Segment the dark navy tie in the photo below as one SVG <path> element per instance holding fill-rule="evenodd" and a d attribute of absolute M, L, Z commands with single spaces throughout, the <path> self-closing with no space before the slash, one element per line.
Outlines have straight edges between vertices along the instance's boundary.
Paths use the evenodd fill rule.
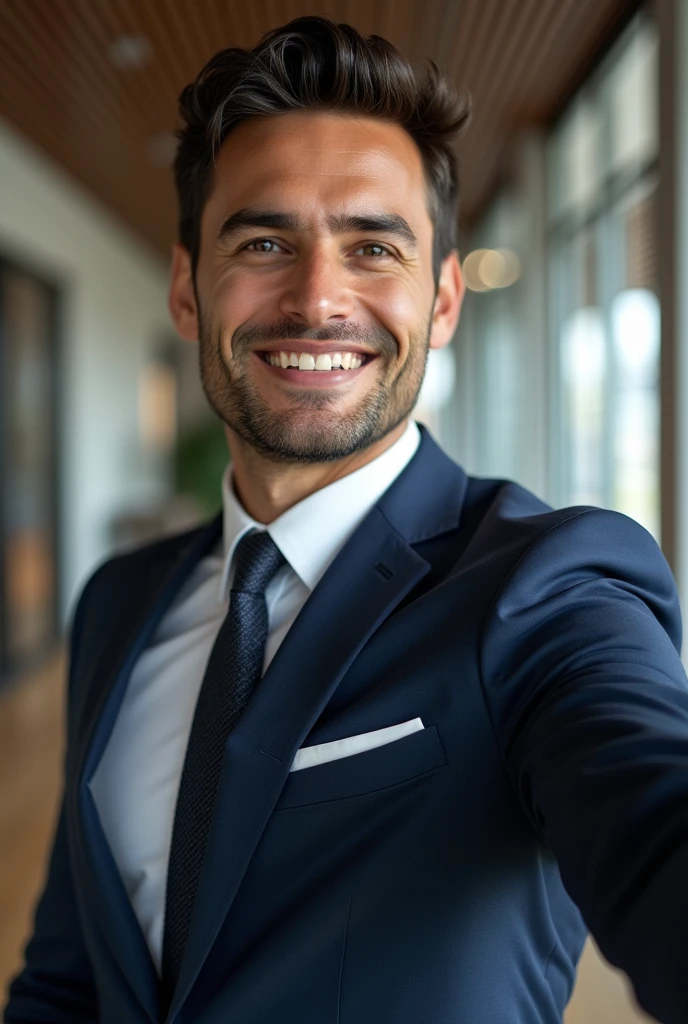
<path fill-rule="evenodd" d="M 240 540 L 235 553 L 235 572 L 228 610 L 210 654 L 196 706 L 182 772 L 175 813 L 167 881 L 162 962 L 162 994 L 164 1009 L 168 1008 L 177 981 L 186 943 L 219 780 L 227 737 L 239 720 L 262 673 L 269 624 L 264 590 L 286 560 L 267 532 L 253 530 Z"/>

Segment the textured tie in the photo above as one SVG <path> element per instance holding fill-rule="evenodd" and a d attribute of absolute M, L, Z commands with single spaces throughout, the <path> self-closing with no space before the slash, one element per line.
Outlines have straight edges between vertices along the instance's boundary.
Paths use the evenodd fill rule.
<path fill-rule="evenodd" d="M 253 530 L 240 540 L 235 553 L 235 573 L 227 615 L 220 629 L 208 661 L 196 706 L 179 787 L 168 869 L 162 961 L 162 1004 L 167 1010 L 178 977 L 186 943 L 222 765 L 226 739 L 239 720 L 254 689 L 261 677 L 268 630 L 268 616 L 264 592 L 268 584 L 286 560 L 267 533 Z"/>

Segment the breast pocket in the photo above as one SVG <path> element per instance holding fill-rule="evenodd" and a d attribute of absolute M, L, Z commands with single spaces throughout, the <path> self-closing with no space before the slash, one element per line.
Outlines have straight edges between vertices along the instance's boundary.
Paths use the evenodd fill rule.
<path fill-rule="evenodd" d="M 406 782 L 430 772 L 445 764 L 445 754 L 436 728 L 431 726 L 376 748 L 304 769 L 290 774 L 275 810 L 357 796 L 377 791 Z"/>

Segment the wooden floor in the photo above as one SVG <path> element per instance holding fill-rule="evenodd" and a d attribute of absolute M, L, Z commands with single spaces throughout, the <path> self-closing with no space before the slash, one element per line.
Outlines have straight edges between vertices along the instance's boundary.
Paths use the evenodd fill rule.
<path fill-rule="evenodd" d="M 58 654 L 44 669 L 0 695 L 0 992 L 4 993 L 7 982 L 21 965 L 21 950 L 30 931 L 35 901 L 43 883 L 45 861 L 51 840 L 60 793 L 63 749 L 64 657 Z M 634 1008 L 627 983 L 620 973 L 609 969 L 589 942 L 581 961 L 576 989 L 565 1016 L 565 1024 L 636 1024 L 650 1020 Z"/>
<path fill-rule="evenodd" d="M 52 836 L 61 789 L 63 730 L 64 657 L 59 653 L 41 671 L 0 693 L 0 989 L 4 993 L 7 980 L 20 968 L 23 943 L 30 931 L 35 899 L 42 883 L 46 856 Z"/>

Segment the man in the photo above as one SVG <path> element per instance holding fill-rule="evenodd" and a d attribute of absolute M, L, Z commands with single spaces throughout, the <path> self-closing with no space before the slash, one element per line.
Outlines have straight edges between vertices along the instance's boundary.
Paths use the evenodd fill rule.
<path fill-rule="evenodd" d="M 629 972 L 642 1005 L 667 1024 L 687 1021 L 688 690 L 678 654 L 680 625 L 674 582 L 658 547 L 641 527 L 621 515 L 587 508 L 554 511 L 515 484 L 469 478 L 410 420 L 429 349 L 448 344 L 457 323 L 463 288 L 454 243 L 456 172 L 449 144 L 467 113 L 433 69 L 421 82 L 388 42 L 309 17 L 272 32 L 255 50 L 220 52 L 184 92 L 176 176 L 181 208 L 180 242 L 174 247 L 170 309 L 180 336 L 198 344 L 207 398 L 225 426 L 232 464 L 223 482 L 224 513 L 209 525 L 106 562 L 86 585 L 72 623 L 66 799 L 24 969 L 12 984 L 6 1022 L 134 1022 L 532 1024 L 560 1022 L 588 927 L 609 959 Z"/>

